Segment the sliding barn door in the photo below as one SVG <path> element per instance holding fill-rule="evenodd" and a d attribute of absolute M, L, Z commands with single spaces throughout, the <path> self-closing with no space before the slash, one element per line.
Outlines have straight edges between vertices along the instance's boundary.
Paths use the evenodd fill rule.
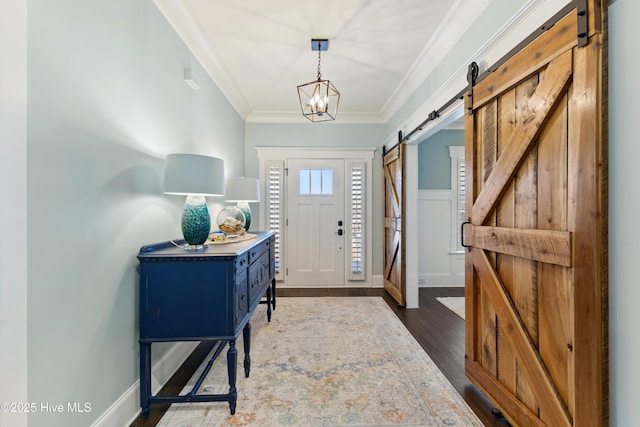
<path fill-rule="evenodd" d="M 405 198 L 404 194 L 405 188 L 404 181 L 405 177 L 404 170 L 404 154 L 405 148 L 404 144 L 400 144 L 383 155 L 384 187 L 384 287 L 395 300 L 403 307 L 406 303 L 405 253 L 404 222 L 403 212 L 405 208 L 404 203 Z"/>
<path fill-rule="evenodd" d="M 466 258 L 466 374 L 515 426 L 579 427 L 608 425 L 606 218 L 606 118 L 603 83 L 602 11 L 598 1 L 589 1 L 589 37 L 587 46 L 577 47 L 577 14 L 574 10 L 503 65 L 476 85 L 471 92 L 472 114 L 465 117 L 465 151 L 467 182 L 464 242 L 469 248 Z"/>

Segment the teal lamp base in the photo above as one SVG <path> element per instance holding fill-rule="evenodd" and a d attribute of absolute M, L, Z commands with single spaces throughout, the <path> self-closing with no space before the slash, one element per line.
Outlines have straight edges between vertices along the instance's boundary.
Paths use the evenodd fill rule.
<path fill-rule="evenodd" d="M 211 221 L 206 201 L 204 196 L 188 195 L 184 205 L 182 220 L 182 230 L 184 238 L 187 243 L 185 250 L 201 250 L 209 235 L 211 228 Z"/>
<path fill-rule="evenodd" d="M 244 230 L 248 232 L 251 224 L 252 216 L 250 207 L 248 203 L 249 202 L 237 202 L 237 207 L 242 211 L 245 216 L 245 221 Z"/>

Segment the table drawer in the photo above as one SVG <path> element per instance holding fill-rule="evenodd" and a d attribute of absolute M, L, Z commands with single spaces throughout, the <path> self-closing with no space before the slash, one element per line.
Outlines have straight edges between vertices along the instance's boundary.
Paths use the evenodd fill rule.
<path fill-rule="evenodd" d="M 248 267 L 249 263 L 249 253 L 243 253 L 236 258 L 235 263 L 236 273 L 240 273 L 240 272 Z"/>
<path fill-rule="evenodd" d="M 270 245 L 269 240 L 265 240 L 258 245 L 253 248 L 249 251 L 249 263 L 252 264 L 261 257 L 264 253 L 269 251 L 268 250 Z"/>
<path fill-rule="evenodd" d="M 235 301 L 235 324 L 236 326 L 240 324 L 249 311 L 249 295 L 247 281 L 247 275 L 248 274 L 244 273 L 236 276 L 235 291 L 234 295 Z"/>
<path fill-rule="evenodd" d="M 269 251 L 263 253 L 261 257 L 253 263 L 251 264 L 249 272 L 249 298 L 250 296 L 249 306 L 253 307 L 262 296 L 270 282 L 270 268 Z"/>

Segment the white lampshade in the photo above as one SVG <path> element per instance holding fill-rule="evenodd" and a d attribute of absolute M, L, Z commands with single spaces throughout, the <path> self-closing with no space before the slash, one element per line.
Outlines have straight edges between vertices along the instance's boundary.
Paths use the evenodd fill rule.
<path fill-rule="evenodd" d="M 226 185 L 225 201 L 230 202 L 260 202 L 260 189 L 259 180 L 255 178 L 235 177 L 227 178 Z"/>
<path fill-rule="evenodd" d="M 220 196 L 224 195 L 225 190 L 224 167 L 224 160 L 217 158 L 208 156 L 191 154 L 170 154 L 166 157 L 164 181 L 164 193 L 171 194 L 189 195 Z"/>
<path fill-rule="evenodd" d="M 164 192 L 168 194 L 186 195 L 181 224 L 185 243 L 184 250 L 202 250 L 210 232 L 211 227 L 209 214 L 205 196 L 220 196 L 224 194 L 224 163 L 221 159 L 208 156 L 189 154 L 170 154 L 166 156 L 164 183 Z"/>

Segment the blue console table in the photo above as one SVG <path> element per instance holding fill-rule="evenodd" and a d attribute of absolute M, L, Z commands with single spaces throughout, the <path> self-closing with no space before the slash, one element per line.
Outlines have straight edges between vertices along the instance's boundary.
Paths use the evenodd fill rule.
<path fill-rule="evenodd" d="M 257 232 L 255 238 L 235 243 L 210 245 L 199 251 L 186 251 L 170 242 L 143 246 L 138 255 L 140 266 L 140 389 L 142 416 L 148 418 L 151 404 L 160 403 L 228 401 L 232 416 L 235 412 L 237 398 L 236 381 L 237 358 L 236 339 L 243 333 L 245 376 L 250 376 L 250 338 L 251 334 L 250 317 L 262 299 L 266 295 L 267 317 L 271 321 L 271 310 L 275 308 L 275 261 L 274 252 L 275 232 Z M 174 341 L 215 341 L 212 358 L 189 394 L 177 396 L 153 396 L 151 390 L 151 344 L 155 342 L 170 342 Z M 229 394 L 196 394 L 217 356 L 221 353 L 228 342 L 227 361 L 229 385 Z"/>

